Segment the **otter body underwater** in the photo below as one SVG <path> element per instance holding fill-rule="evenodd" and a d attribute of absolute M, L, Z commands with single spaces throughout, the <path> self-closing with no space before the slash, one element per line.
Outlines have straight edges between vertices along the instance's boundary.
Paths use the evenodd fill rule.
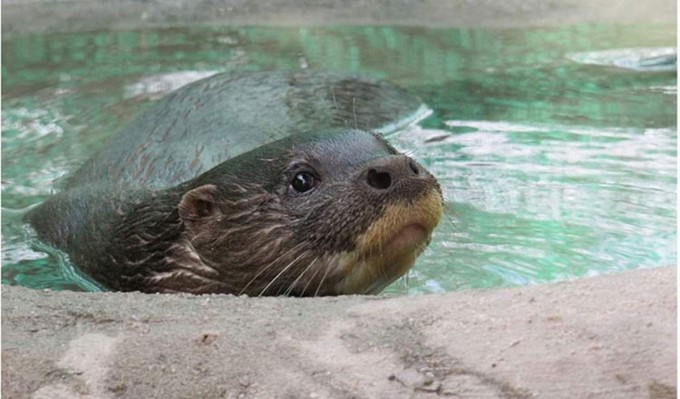
<path fill-rule="evenodd" d="M 418 99 L 393 84 L 368 78 L 321 72 L 282 73 L 220 74 L 194 83 L 173 92 L 137 118 L 66 181 L 64 190 L 30 211 L 26 218 L 43 240 L 68 253 L 72 264 L 108 289 L 124 291 L 214 293 L 303 296 L 377 293 L 408 271 L 425 247 L 442 214 L 442 193 L 434 177 L 416 162 L 398 152 L 374 130 L 396 125 L 423 106 Z"/>

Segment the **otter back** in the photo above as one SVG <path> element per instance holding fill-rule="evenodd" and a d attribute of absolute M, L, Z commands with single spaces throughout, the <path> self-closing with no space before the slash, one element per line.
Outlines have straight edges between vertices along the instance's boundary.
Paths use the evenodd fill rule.
<path fill-rule="evenodd" d="M 387 82 L 364 77 L 316 71 L 295 73 L 283 73 L 219 74 L 186 86 L 170 94 L 128 126 L 108 143 L 105 148 L 86 162 L 66 183 L 67 189 L 91 183 L 124 186 L 131 184 L 156 189 L 169 187 L 190 179 L 226 160 L 265 144 L 296 133 L 325 130 L 337 127 L 359 128 L 366 130 L 381 130 L 389 126 L 398 126 L 400 121 L 407 121 L 416 114 L 422 104 L 418 98 Z"/>

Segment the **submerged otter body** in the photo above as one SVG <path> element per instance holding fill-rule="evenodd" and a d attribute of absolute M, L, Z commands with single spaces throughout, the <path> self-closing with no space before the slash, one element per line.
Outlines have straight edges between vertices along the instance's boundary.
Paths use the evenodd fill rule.
<path fill-rule="evenodd" d="M 105 149 L 86 162 L 66 183 L 65 189 L 26 215 L 42 239 L 67 252 L 77 267 L 109 289 L 126 291 L 214 293 L 299 296 L 377 293 L 412 267 L 417 255 L 425 248 L 442 212 L 442 194 L 434 177 L 416 162 L 398 152 L 374 130 L 388 130 L 413 115 L 421 107 L 418 99 L 388 83 L 360 77 L 320 72 L 264 73 L 213 76 L 173 92 L 122 131 Z"/>

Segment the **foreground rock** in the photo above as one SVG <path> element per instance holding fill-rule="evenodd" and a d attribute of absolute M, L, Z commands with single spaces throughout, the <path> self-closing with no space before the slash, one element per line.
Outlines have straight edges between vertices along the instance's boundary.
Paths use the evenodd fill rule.
<path fill-rule="evenodd" d="M 2 393 L 5 398 L 238 398 L 413 398 L 443 396 L 466 398 L 673 398 L 676 394 L 676 268 L 635 271 L 557 284 L 522 288 L 464 292 L 414 297 L 342 297 L 315 299 L 54 292 L 36 291 L 13 287 L 2 287 Z"/>

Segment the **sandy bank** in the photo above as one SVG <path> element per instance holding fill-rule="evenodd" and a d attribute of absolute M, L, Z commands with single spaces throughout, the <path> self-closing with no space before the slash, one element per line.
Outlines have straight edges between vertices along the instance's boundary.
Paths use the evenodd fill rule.
<path fill-rule="evenodd" d="M 424 398 L 438 395 L 465 398 L 675 398 L 676 388 L 676 269 L 670 267 L 621 273 L 563 283 L 513 289 L 462 292 L 414 297 L 256 298 L 220 296 L 150 295 L 114 293 L 100 294 L 34 291 L 22 288 L 2 287 L 2 394 L 8 398 L 199 398 Z"/>

